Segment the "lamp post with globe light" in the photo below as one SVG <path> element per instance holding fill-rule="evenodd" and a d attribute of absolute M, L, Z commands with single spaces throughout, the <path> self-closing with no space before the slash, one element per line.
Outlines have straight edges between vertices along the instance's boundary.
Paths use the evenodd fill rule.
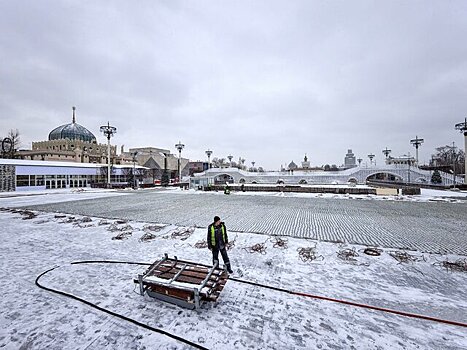
<path fill-rule="evenodd" d="M 464 136 L 465 147 L 465 151 L 464 151 L 466 156 L 464 158 L 464 184 L 467 184 L 467 138 L 467 118 L 465 118 L 465 121 L 460 123 L 455 124 L 455 129 L 460 131 Z"/>
<path fill-rule="evenodd" d="M 137 189 L 136 174 L 135 167 L 137 159 L 138 152 L 133 152 L 132 156 L 133 158 L 133 189 Z"/>
<path fill-rule="evenodd" d="M 185 146 L 184 144 L 181 144 L 180 140 L 179 143 L 175 145 L 175 146 L 179 153 L 178 164 L 179 182 L 180 184 L 181 182 L 181 152 Z"/>
<path fill-rule="evenodd" d="M 116 127 L 110 126 L 109 121 L 108 124 L 100 127 L 100 131 L 103 132 L 104 136 L 106 136 L 108 141 L 107 158 L 108 167 L 107 172 L 107 187 L 110 188 L 110 140 L 111 138 L 117 131 Z"/>
<path fill-rule="evenodd" d="M 373 160 L 375 156 L 374 154 L 368 154 L 368 158 L 370 159 L 370 165 L 374 164 L 373 163 Z"/>
<path fill-rule="evenodd" d="M 232 166 L 232 161 L 233 157 L 234 156 L 230 155 L 227 157 L 229 159 L 230 167 Z"/>
<path fill-rule="evenodd" d="M 386 160 L 391 152 L 391 150 L 386 147 L 382 152 L 385 156 L 386 158 Z"/>
<path fill-rule="evenodd" d="M 418 150 L 421 144 L 422 145 L 424 143 L 424 139 L 418 138 L 418 136 L 415 137 L 417 138 L 410 140 L 410 142 L 416 149 L 416 165 L 418 168 L 419 159 L 419 155 Z"/>

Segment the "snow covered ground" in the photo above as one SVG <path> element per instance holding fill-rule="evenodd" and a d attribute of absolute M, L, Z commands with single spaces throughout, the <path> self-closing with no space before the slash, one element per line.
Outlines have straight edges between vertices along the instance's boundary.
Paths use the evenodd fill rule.
<path fill-rule="evenodd" d="M 36 276 L 53 266 L 60 266 L 40 279 L 45 286 L 67 292 L 143 323 L 175 334 L 210 349 L 300 349 L 467 349 L 467 328 L 401 316 L 288 294 L 229 280 L 217 304 L 204 306 L 201 310 L 192 311 L 137 295 L 132 282 L 133 277 L 145 270 L 144 266 L 106 264 L 70 265 L 75 260 L 117 260 L 153 262 L 166 252 L 184 259 L 209 264 L 211 258 L 208 249 L 196 249 L 193 244 L 206 238 L 205 228 L 199 228 L 185 241 L 171 238 L 170 231 L 177 227 L 169 225 L 157 233 L 157 239 L 142 243 L 139 239 L 147 230 L 148 222 L 142 220 L 119 224 L 109 219 L 105 225 L 101 217 L 65 216 L 52 212 L 36 212 L 38 217 L 22 220 L 29 216 L 3 209 L 0 213 L 2 250 L 1 260 L 0 349 L 182 349 L 190 347 L 173 339 L 126 322 L 70 299 L 40 289 L 33 284 Z M 274 239 L 267 235 L 244 232 L 230 232 L 230 241 L 235 240 L 235 246 L 229 251 L 236 277 L 282 288 L 378 306 L 467 323 L 467 273 L 448 271 L 440 265 L 444 260 L 455 261 L 467 258 L 459 255 L 440 255 L 409 251 L 416 261 L 401 264 L 388 254 L 396 249 L 386 248 L 376 257 L 365 255 L 361 245 L 345 245 L 308 239 L 287 237 L 287 249 L 274 248 Z M 69 200 L 97 195 L 105 198 L 80 201 L 82 207 L 94 202 L 115 201 L 117 193 L 101 192 L 2 198 L 0 204 L 4 208 L 24 205 L 24 198 L 35 204 L 57 201 L 60 208 L 68 210 Z M 305 262 L 299 259 L 298 248 L 314 247 L 319 261 Z M 354 248 L 358 255 L 352 263 L 336 257 L 340 250 Z M 265 254 L 250 253 L 245 249 L 257 243 L 265 243 Z M 120 231 L 109 231 L 127 226 L 124 232 L 132 232 L 123 240 L 112 240 Z M 118 197 L 131 204 L 129 210 L 139 196 Z M 462 203 L 430 203 L 462 208 Z M 169 205 L 167 211 L 176 210 L 176 206 Z M 149 192 L 156 201 L 162 198 Z M 187 200 L 190 196 L 178 196 Z"/>
<path fill-rule="evenodd" d="M 114 196 L 119 196 L 128 194 L 132 192 L 132 190 L 119 190 L 121 191 L 102 189 L 56 189 L 52 190 L 42 190 L 7 192 L 0 192 L 0 206 L 7 205 L 10 207 L 17 207 L 29 205 L 55 203 L 59 203 L 71 201 L 100 198 L 106 198 Z"/>

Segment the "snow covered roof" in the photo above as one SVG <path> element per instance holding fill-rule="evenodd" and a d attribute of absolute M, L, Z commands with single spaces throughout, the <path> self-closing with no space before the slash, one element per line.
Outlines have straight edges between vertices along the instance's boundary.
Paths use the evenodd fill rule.
<path fill-rule="evenodd" d="M 57 167 L 64 167 L 71 168 L 69 167 L 78 168 L 99 168 L 107 166 L 107 164 L 97 163 L 80 163 L 76 162 L 56 161 L 47 161 L 29 160 L 7 159 L 0 159 L 0 164 L 4 165 L 27 166 Z M 111 165 L 115 168 L 133 168 L 133 164 L 124 164 L 122 165 Z M 148 169 L 148 168 L 138 165 L 134 166 L 139 169 Z"/>

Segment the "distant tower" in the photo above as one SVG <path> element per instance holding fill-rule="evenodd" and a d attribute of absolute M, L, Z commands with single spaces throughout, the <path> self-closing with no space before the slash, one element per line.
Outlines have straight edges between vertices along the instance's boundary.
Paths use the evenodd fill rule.
<path fill-rule="evenodd" d="M 351 168 L 356 167 L 356 158 L 353 152 L 352 153 L 352 149 L 348 149 L 348 151 L 345 157 L 344 162 L 345 168 Z"/>
<path fill-rule="evenodd" d="M 305 169 L 309 169 L 310 167 L 310 161 L 308 161 L 308 158 L 306 154 L 305 153 L 304 160 L 302 163 L 302 168 Z"/>
<path fill-rule="evenodd" d="M 208 150 L 205 151 L 205 152 L 208 157 L 208 169 L 211 168 L 211 163 L 210 158 L 213 152 L 213 151 L 208 149 Z"/>

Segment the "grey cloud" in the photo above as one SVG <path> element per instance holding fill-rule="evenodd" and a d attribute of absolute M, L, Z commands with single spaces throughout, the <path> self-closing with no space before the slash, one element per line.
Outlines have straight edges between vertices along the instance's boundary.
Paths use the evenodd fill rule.
<path fill-rule="evenodd" d="M 452 126 L 467 115 L 467 47 L 464 43 L 467 32 L 467 5 L 462 1 L 441 2 L 303 1 L 203 1 L 191 2 L 171 1 L 130 3 L 126 2 L 70 2 L 25 1 L 0 3 L 0 81 L 0 131 L 5 134 L 9 128 L 20 128 L 24 144 L 46 138 L 51 129 L 70 120 L 72 104 L 78 106 L 78 122 L 86 126 L 104 141 L 98 130 L 107 120 L 119 128 L 113 142 L 131 147 L 150 145 L 174 149 L 174 144 L 180 140 L 187 145 L 183 154 L 193 159 L 205 159 L 204 150 L 212 148 L 215 156 L 240 156 L 272 170 L 291 160 L 299 162 L 307 152 L 313 164 L 342 163 L 348 147 L 363 158 L 370 152 L 377 154 L 378 162 L 383 160 L 382 149 L 389 146 L 395 155 L 414 151 L 408 141 L 417 135 L 426 139 L 420 153 L 421 160 L 428 160 L 435 147 L 454 141 L 459 144 L 463 141 Z"/>

